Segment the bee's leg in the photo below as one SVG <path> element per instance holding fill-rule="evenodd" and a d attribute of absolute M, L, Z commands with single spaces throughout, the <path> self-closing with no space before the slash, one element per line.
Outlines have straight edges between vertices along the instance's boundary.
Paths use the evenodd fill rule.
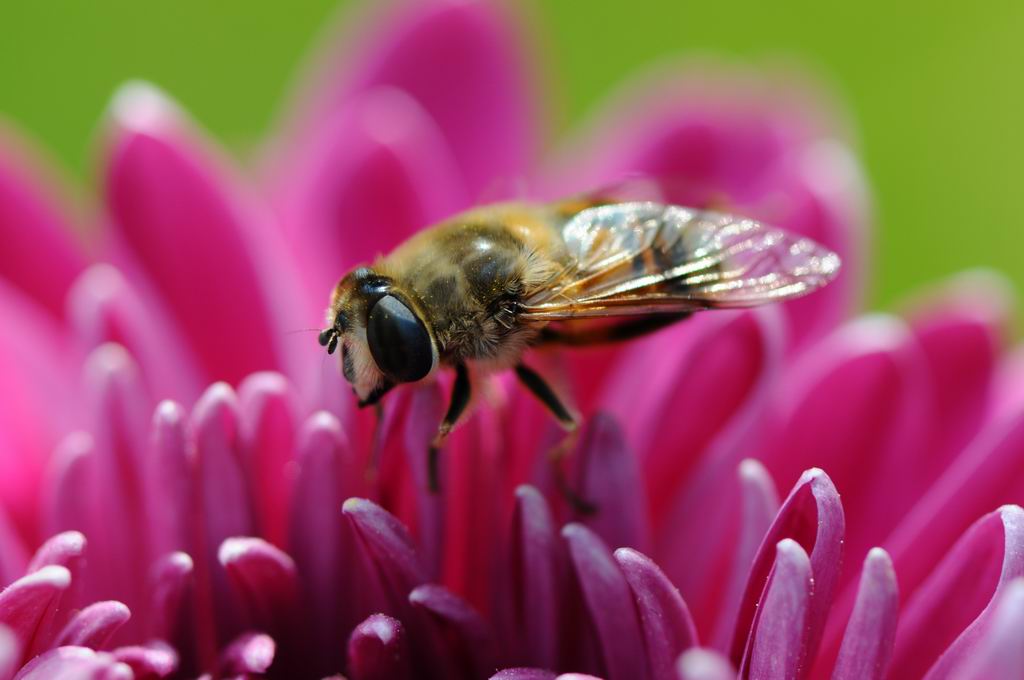
<path fill-rule="evenodd" d="M 587 346 L 625 341 L 654 332 L 691 316 L 693 312 L 677 312 L 645 316 L 617 323 L 575 330 L 570 327 L 554 328 L 547 326 L 540 331 L 539 344 L 556 344 L 570 346 Z"/>
<path fill-rule="evenodd" d="M 446 438 L 464 412 L 470 400 L 471 392 L 469 373 L 465 364 L 459 364 L 455 366 L 456 375 L 447 412 L 439 426 L 438 431 L 428 449 L 427 472 L 430 491 L 436 493 L 439 489 L 438 458 L 440 450 Z"/>
<path fill-rule="evenodd" d="M 562 402 L 555 392 L 539 374 L 523 364 L 518 364 L 515 369 L 518 379 L 545 407 L 558 421 L 566 431 L 566 435 L 558 445 L 552 449 L 548 456 L 559 492 L 579 513 L 587 515 L 596 513 L 597 507 L 579 495 L 566 478 L 561 463 L 575 447 L 579 433 L 579 420 Z"/>

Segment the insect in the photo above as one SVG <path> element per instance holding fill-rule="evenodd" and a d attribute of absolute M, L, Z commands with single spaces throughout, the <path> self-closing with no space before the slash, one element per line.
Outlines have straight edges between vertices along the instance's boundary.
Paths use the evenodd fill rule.
<path fill-rule="evenodd" d="M 472 387 L 470 364 L 477 376 L 510 368 L 568 432 L 577 429 L 577 418 L 542 377 L 522 361 L 527 348 L 554 344 L 582 346 L 637 337 L 702 310 L 740 308 L 799 297 L 824 285 L 837 274 L 840 257 L 816 243 L 755 221 L 727 214 L 647 201 L 621 202 L 585 198 L 550 204 L 503 203 L 473 209 L 419 232 L 389 254 L 344 276 L 334 289 L 319 342 L 331 354 L 340 346 L 341 370 L 363 406 L 375 404 L 397 385 L 427 380 L 441 369 L 454 369 L 455 375 L 449 405 L 429 450 L 431 486 L 436 489 L 437 451 L 467 410 Z"/>

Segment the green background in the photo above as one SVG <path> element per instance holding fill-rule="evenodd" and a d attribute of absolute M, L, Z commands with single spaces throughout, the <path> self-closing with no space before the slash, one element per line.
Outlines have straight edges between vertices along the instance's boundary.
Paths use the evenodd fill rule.
<path fill-rule="evenodd" d="M 930 3 L 927 8 L 878 0 L 850 3 L 733 1 L 723 2 L 536 0 L 530 3 L 550 54 L 550 82 L 558 84 L 562 130 L 578 120 L 618 82 L 646 63 L 665 55 L 717 54 L 747 62 L 795 60 L 831 82 L 850 108 L 861 153 L 874 194 L 876 222 L 871 302 L 886 307 L 910 290 L 966 267 L 989 266 L 1008 274 L 1019 291 L 1024 289 L 1019 196 L 1024 160 L 1024 2 Z M 339 4 L 328 0 L 260 3 L 240 0 L 53 0 L 0 3 L 0 113 L 31 133 L 77 176 L 88 182 L 95 126 L 110 94 L 126 78 L 145 77 L 170 91 L 205 125 L 243 156 L 267 129 L 305 53 Z"/>

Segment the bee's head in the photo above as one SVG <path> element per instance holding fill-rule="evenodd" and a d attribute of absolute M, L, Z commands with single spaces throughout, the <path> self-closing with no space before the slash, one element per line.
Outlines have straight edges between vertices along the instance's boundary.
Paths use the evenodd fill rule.
<path fill-rule="evenodd" d="M 396 384 L 419 381 L 429 375 L 437 365 L 439 355 L 435 339 L 417 301 L 390 278 L 362 266 L 346 275 L 335 288 L 327 314 L 328 327 L 319 333 L 319 341 L 331 355 L 340 344 L 343 375 L 352 386 L 362 406 L 375 403 Z"/>

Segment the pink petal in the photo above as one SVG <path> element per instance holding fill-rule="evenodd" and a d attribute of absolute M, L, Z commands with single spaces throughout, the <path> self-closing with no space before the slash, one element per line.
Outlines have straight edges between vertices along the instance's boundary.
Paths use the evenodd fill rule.
<path fill-rule="evenodd" d="M 404 92 L 390 88 L 374 88 L 354 96 L 328 125 L 317 131 L 300 158 L 288 164 L 289 172 L 279 180 L 278 203 L 288 241 L 294 246 L 296 259 L 304 264 L 302 274 L 310 292 L 325 305 L 330 291 L 341 277 L 357 264 L 372 262 L 379 254 L 389 252 L 419 229 L 466 207 L 470 203 L 461 174 L 443 133 L 426 111 Z"/>
<path fill-rule="evenodd" d="M 930 397 L 923 354 L 902 323 L 892 317 L 870 316 L 851 322 L 808 351 L 788 376 L 776 412 L 778 429 L 761 435 L 772 443 L 763 459 L 781 488 L 810 465 L 825 468 L 843 494 L 843 507 L 849 515 L 860 518 L 845 538 L 845 553 L 859 562 L 887 530 L 895 525 L 924 490 L 916 478 L 932 473 L 932 462 L 921 445 L 930 431 L 927 408 Z M 834 408 L 836 394 L 843 394 L 843 408 Z"/>
<path fill-rule="evenodd" d="M 349 680 L 401 680 L 413 677 L 409 650 L 405 631 L 401 623 L 397 620 L 382 614 L 375 614 L 356 626 L 348 641 L 348 659 L 347 668 Z"/>
<path fill-rule="evenodd" d="M 239 387 L 239 399 L 241 411 L 241 432 L 245 455 L 244 466 L 253 476 L 254 507 L 261 535 L 275 545 L 284 546 L 287 529 L 287 510 L 290 504 L 291 485 L 285 482 L 294 463 L 295 432 L 298 407 L 295 396 L 284 376 L 276 373 L 259 373 L 248 377 Z"/>
<path fill-rule="evenodd" d="M 958 680 L 984 680 L 988 678 L 1024 678 L 1024 579 L 1018 578 L 1009 584 L 1000 598 L 988 626 L 971 655 L 965 659 L 962 667 L 958 668 L 954 676 Z"/>
<path fill-rule="evenodd" d="M 90 267 L 77 278 L 68 295 L 67 310 L 70 323 L 84 351 L 90 351 L 108 342 L 120 343 L 139 361 L 147 387 L 153 393 L 191 403 L 198 397 L 203 380 L 196 358 L 190 353 L 188 341 L 168 318 L 158 299 L 143 297 L 112 265 L 98 264 Z"/>
<path fill-rule="evenodd" d="M 677 669 L 679 680 L 736 680 L 737 675 L 727 659 L 716 651 L 710 649 L 694 648 L 683 653 L 678 660 Z"/>
<path fill-rule="evenodd" d="M 894 643 L 899 604 L 898 589 L 891 559 L 883 549 L 876 548 L 870 551 L 864 563 L 856 603 L 846 630 L 832 676 L 833 680 L 881 680 L 885 678 Z"/>
<path fill-rule="evenodd" d="M 608 548 L 599 537 L 584 526 L 573 523 L 565 526 L 562 530 L 590 619 L 596 631 L 607 677 L 611 680 L 620 678 L 639 679 L 647 676 L 642 634 L 633 595 L 623 574 Z"/>
<path fill-rule="evenodd" d="M 294 626 L 298 602 L 298 586 L 295 565 L 289 556 L 261 538 L 229 538 L 223 542 L 218 553 L 219 560 L 238 599 L 247 627 L 276 632 L 280 632 Z"/>
<path fill-rule="evenodd" d="M 176 552 L 165 556 L 156 562 L 152 570 L 151 585 L 151 603 L 147 609 L 151 619 L 150 627 L 153 637 L 174 640 L 186 624 L 183 620 L 182 611 L 187 593 L 193 584 L 194 565 L 190 556 L 182 552 Z"/>
<path fill-rule="evenodd" d="M 151 85 L 129 84 L 117 94 L 111 108 L 109 156 L 106 172 L 106 198 L 118 249 L 123 244 L 128 252 L 115 255 L 136 281 L 152 286 L 174 318 L 208 378 L 237 382 L 253 371 L 279 368 L 280 329 L 271 310 L 271 283 L 261 278 L 268 272 L 281 271 L 264 259 L 271 256 L 265 249 L 275 235 L 259 223 L 260 216 L 243 199 L 216 159 L 173 103 Z M 138 265 L 145 271 L 145 278 L 133 274 Z M 275 308 L 284 311 L 296 309 L 294 300 L 289 307 Z M 273 285 L 288 285 L 283 277 Z"/>
<path fill-rule="evenodd" d="M 406 529 L 395 517 L 371 501 L 358 498 L 350 498 L 343 503 L 343 511 L 360 539 L 361 546 L 377 566 L 379 573 L 392 606 L 401 611 L 408 593 L 417 586 L 427 581 L 426 574 L 418 558 L 413 542 Z"/>
<path fill-rule="evenodd" d="M 512 668 L 502 670 L 491 676 L 489 680 L 556 680 L 556 674 L 550 671 L 536 668 Z"/>
<path fill-rule="evenodd" d="M 433 647 L 433 651 L 439 658 L 440 664 L 436 668 L 449 667 L 451 671 L 448 676 L 482 677 L 488 670 L 494 668 L 497 652 L 491 630 L 487 622 L 463 600 L 442 586 L 427 584 L 416 587 L 409 595 L 409 601 L 417 608 L 425 612 L 433 627 L 432 633 L 439 644 Z"/>
<path fill-rule="evenodd" d="M 2 506 L 0 506 L 0 587 L 10 583 L 25 573 L 28 557 L 26 549 L 7 516 Z"/>
<path fill-rule="evenodd" d="M 644 489 L 636 456 L 630 449 L 616 421 L 606 414 L 599 413 L 589 418 L 580 434 L 580 442 L 573 456 L 575 470 L 575 489 L 585 500 L 598 508 L 598 512 L 588 515 L 577 513 L 575 518 L 599 535 L 605 543 L 617 547 L 626 546 L 645 549 L 649 541 L 649 527 Z"/>
<path fill-rule="evenodd" d="M 0 495 L 4 500 L 5 510 L 14 528 L 26 542 L 38 542 L 42 527 L 36 526 L 39 518 L 38 491 L 44 470 L 60 438 L 70 430 L 82 425 L 82 406 L 74 380 L 80 366 L 81 356 L 67 340 L 64 327 L 42 308 L 0 278 L 0 317 L 3 321 L 5 332 L 0 335 L 0 450 L 17 452 L 17 455 L 0 456 Z"/>
<path fill-rule="evenodd" d="M 222 675 L 236 674 L 241 675 L 252 673 L 265 673 L 275 659 L 276 646 L 274 641 L 270 636 L 256 633 L 245 633 L 234 640 L 222 653 L 221 664 Z"/>
<path fill-rule="evenodd" d="M 1019 454 L 1024 448 L 1024 401 L 1004 417 L 991 420 L 903 519 L 884 544 L 892 557 L 899 575 L 901 591 L 908 596 L 913 593 L 936 564 L 976 518 L 989 511 L 994 503 L 1020 501 L 1024 492 L 1024 458 Z M 936 516 L 942 516 L 943 522 L 934 522 Z"/>
<path fill-rule="evenodd" d="M 715 648 L 724 649 L 728 645 L 751 567 L 763 539 L 779 510 L 778 494 L 770 475 L 761 463 L 752 459 L 745 459 L 738 465 L 737 476 L 740 484 L 741 510 L 739 534 L 731 560 L 731 565 L 724 590 L 718 598 L 704 598 L 710 601 L 706 608 L 716 610 L 714 633 L 712 640 Z"/>
<path fill-rule="evenodd" d="M 117 661 L 112 655 L 82 647 L 60 647 L 46 652 L 32 660 L 16 674 L 14 680 L 132 680 L 134 676 L 130 667 Z"/>
<path fill-rule="evenodd" d="M 10 629 L 5 626 L 0 626 L 0 680 L 9 680 L 21 658 L 20 642 L 17 637 Z"/>
<path fill-rule="evenodd" d="M 813 582 L 810 560 L 800 544 L 791 539 L 784 539 L 777 544 L 777 555 L 753 625 L 753 644 L 750 652 L 749 675 L 754 678 L 799 678 L 806 673 L 805 663 L 807 658 L 808 620 L 810 613 Z"/>
<path fill-rule="evenodd" d="M 196 562 L 200 604 L 213 603 L 220 639 L 238 628 L 237 614 L 229 592 L 226 574 L 215 566 L 221 544 L 229 537 L 254 534 L 254 521 L 249 502 L 249 491 L 242 466 L 238 408 L 235 393 L 226 384 L 218 383 L 207 389 L 192 413 L 192 426 L 195 433 L 195 461 L 198 504 L 195 515 L 199 520 L 199 543 L 192 555 Z M 200 610 L 200 618 L 210 614 Z"/>
<path fill-rule="evenodd" d="M 37 550 L 28 566 L 28 572 L 35 572 L 47 566 L 56 565 L 68 568 L 73 576 L 80 570 L 86 546 L 86 538 L 82 533 L 75 531 L 69 531 L 57 535 L 49 539 Z"/>
<path fill-rule="evenodd" d="M 59 646 L 80 646 L 99 650 L 108 642 L 116 631 L 129 620 L 131 613 L 125 605 L 116 601 L 105 601 L 95 603 L 79 611 L 68 623 L 57 637 L 55 644 Z"/>
<path fill-rule="evenodd" d="M 141 382 L 138 369 L 131 356 L 121 346 L 110 344 L 99 347 L 91 354 L 85 367 L 84 383 L 92 413 L 90 431 L 94 439 L 93 484 L 86 492 L 91 494 L 92 526 L 77 525 L 88 537 L 93 549 L 87 589 L 88 599 L 117 599 L 136 611 L 147 600 L 145 574 L 129 556 L 135 554 L 144 565 L 152 558 L 151 534 L 146 509 L 150 480 L 145 471 L 150 440 L 148 426 L 152 412 L 152 403 Z"/>
<path fill-rule="evenodd" d="M 651 677 L 655 680 L 675 680 L 675 661 L 682 652 L 697 645 L 697 632 L 689 612 L 679 592 L 652 560 L 634 550 L 625 548 L 620 548 L 613 554 L 626 579 L 637 605 L 646 652 L 651 668 Z"/>
<path fill-rule="evenodd" d="M 95 525 L 92 515 L 94 509 L 90 494 L 95 487 L 96 452 L 93 437 L 83 432 L 74 432 L 66 437 L 57 448 L 51 461 L 49 478 L 44 497 L 47 519 L 46 523 L 48 531 L 68 530 L 76 527 L 91 532 Z"/>
<path fill-rule="evenodd" d="M 604 407 L 616 414 L 627 430 L 628 439 L 645 457 L 645 470 L 655 514 L 672 500 L 674 491 L 709 447 L 750 427 L 750 419 L 763 400 L 763 393 L 781 358 L 783 346 L 779 318 L 771 310 L 760 310 L 755 313 L 725 313 L 695 317 L 665 331 L 626 346 L 614 372 L 608 377 Z"/>
<path fill-rule="evenodd" d="M 937 565 L 927 580 L 909 597 L 898 627 L 890 677 L 920 677 L 928 670 L 928 678 L 943 678 L 972 655 L 985 628 L 994 615 L 999 598 L 1013 579 L 1024 575 L 1024 510 L 1017 506 L 1004 506 L 976 521 Z"/>
<path fill-rule="evenodd" d="M 950 459 L 965 446 L 982 425 L 983 417 L 990 406 L 994 372 L 1001 352 L 1011 306 L 1006 282 L 990 275 L 974 272 L 954 277 L 930 300 L 924 303 L 912 319 L 912 328 L 924 353 L 931 379 L 934 430 L 928 446 L 928 457 L 935 459 L 933 470 L 944 470 Z M 932 477 L 921 481 L 929 484 L 934 481 Z"/>
<path fill-rule="evenodd" d="M 178 654 L 172 647 L 164 643 L 157 641 L 142 645 L 121 647 L 112 651 L 112 657 L 132 668 L 135 680 L 153 680 L 170 676 L 178 667 Z"/>
<path fill-rule="evenodd" d="M 315 637 L 314 649 L 325 658 L 319 660 L 321 672 L 341 667 L 344 651 L 337 643 L 358 621 L 355 617 L 363 608 L 353 579 L 338 579 L 346 560 L 354 551 L 353 538 L 340 511 L 344 500 L 353 493 L 358 469 L 354 464 L 348 442 L 336 417 L 323 411 L 314 414 L 305 422 L 298 436 L 298 470 L 293 497 L 289 551 L 293 555 L 304 593 L 305 606 L 311 619 L 318 622 L 312 633 Z"/>
<path fill-rule="evenodd" d="M 773 554 L 776 544 L 785 538 L 793 538 L 810 556 L 811 572 L 814 576 L 814 593 L 809 603 L 806 620 L 807 631 L 804 658 L 813 658 L 818 646 L 837 582 L 842 555 L 845 520 L 839 496 L 829 477 L 822 470 L 812 469 L 804 473 L 782 505 L 774 521 L 765 536 L 752 565 L 737 619 L 730 656 L 737 665 L 744 665 L 749 653 L 750 636 L 754 634 L 755 614 L 764 595 L 775 558 Z"/>
<path fill-rule="evenodd" d="M 527 67 L 514 23 L 502 8 L 486 2 L 446 1 L 425 3 L 403 2 L 374 18 L 370 27 L 357 22 L 346 37 L 330 44 L 344 46 L 342 50 L 328 49 L 307 89 L 312 95 L 297 123 L 295 133 L 302 138 L 316 137 L 337 115 L 338 110 L 359 93 L 375 87 L 390 86 L 405 91 L 418 101 L 443 131 L 465 179 L 475 195 L 497 179 L 519 178 L 530 166 L 535 152 L 535 121 Z"/>
<path fill-rule="evenodd" d="M 0 276 L 31 297 L 57 317 L 62 316 L 65 294 L 72 281 L 85 265 L 85 257 L 70 225 L 63 214 L 62 203 L 54 194 L 55 178 L 50 170 L 41 166 L 40 159 L 17 140 L 11 131 L 0 130 L 0 241 L 4 246 L 0 251 Z"/>
<path fill-rule="evenodd" d="M 151 452 L 146 470 L 149 477 L 148 512 L 152 529 L 154 554 L 162 556 L 177 550 L 185 549 L 191 545 L 192 526 L 190 519 L 194 509 L 192 497 L 192 469 L 191 450 L 192 442 L 187 432 L 188 417 L 184 409 L 177 403 L 165 400 L 158 404 L 152 417 Z"/>
<path fill-rule="evenodd" d="M 531 486 L 519 486 L 514 494 L 516 502 L 510 534 L 511 547 L 508 562 L 511 574 L 502 580 L 501 584 L 507 584 L 505 610 L 508 620 L 503 636 L 508 641 L 515 660 L 544 667 L 555 667 L 558 661 L 559 625 L 559 603 L 561 562 L 555 525 L 544 497 Z"/>
<path fill-rule="evenodd" d="M 46 566 L 14 582 L 0 593 L 0 624 L 10 629 L 19 639 L 26 656 L 38 653 L 50 639 L 40 640 L 37 631 L 48 631 L 51 622 L 56 615 L 56 605 L 62 595 L 71 584 L 71 574 L 66 568 L 59 566 Z"/>

